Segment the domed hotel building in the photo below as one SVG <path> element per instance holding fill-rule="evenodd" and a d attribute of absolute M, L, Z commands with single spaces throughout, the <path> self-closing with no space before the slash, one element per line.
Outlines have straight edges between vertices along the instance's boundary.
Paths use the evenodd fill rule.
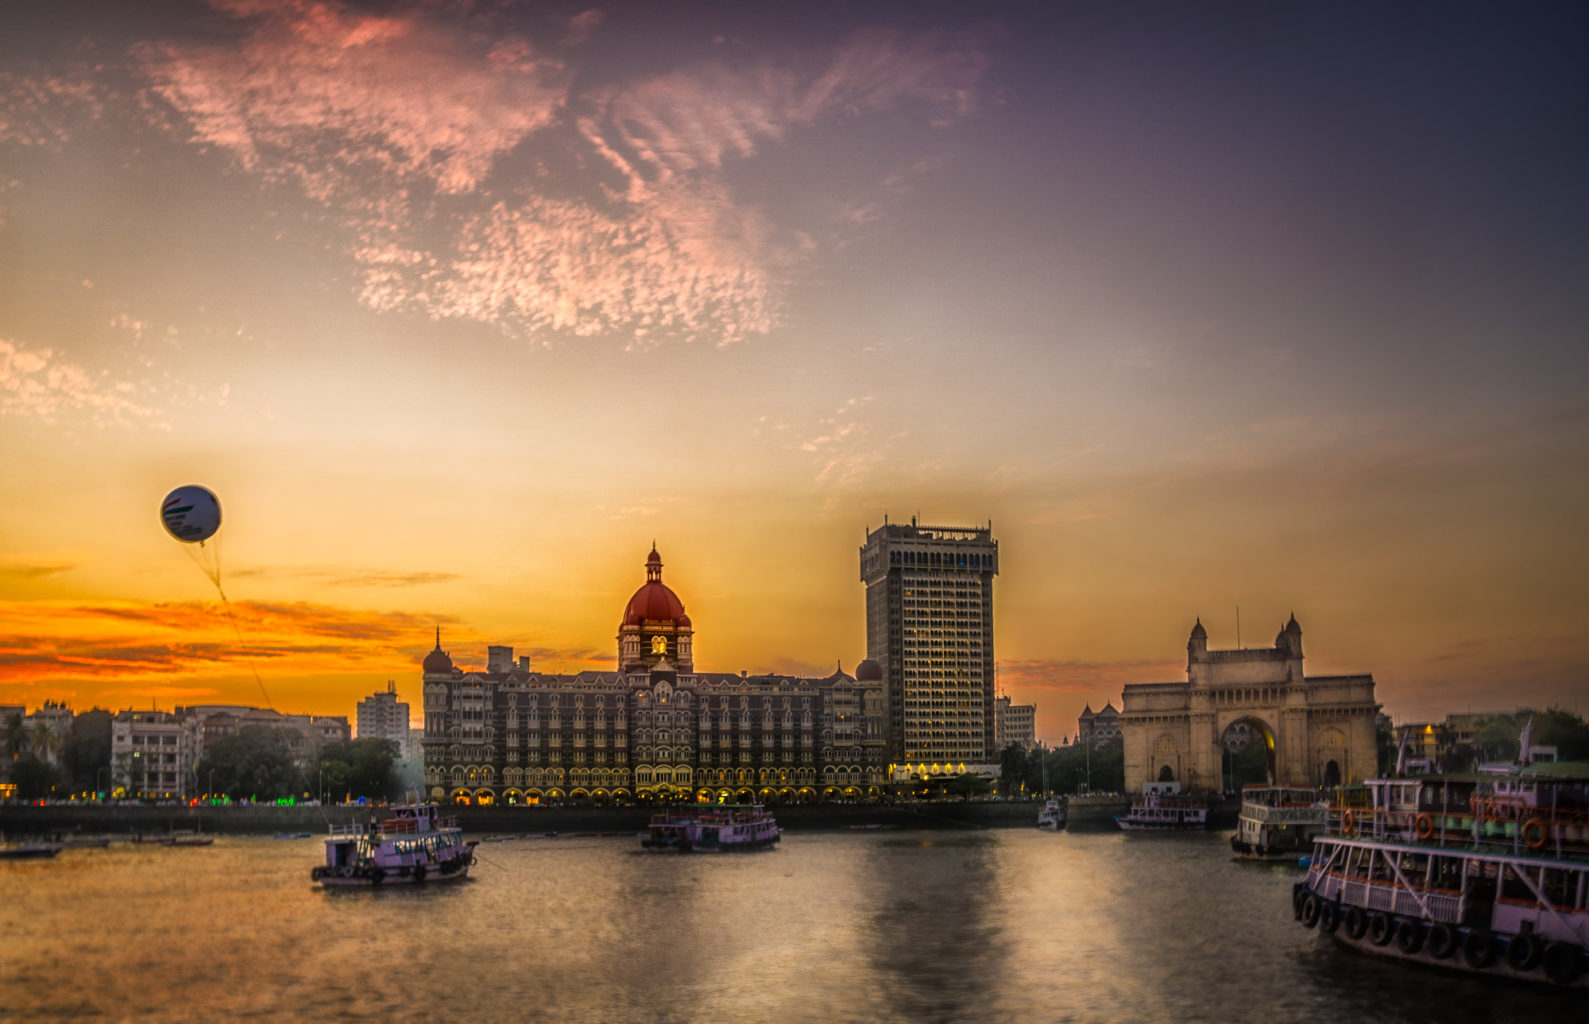
<path fill-rule="evenodd" d="M 619 623 L 615 671 L 554 674 L 533 671 L 526 656 L 515 663 L 511 647 L 490 646 L 484 670 L 459 668 L 441 647 L 441 635 L 423 661 L 424 773 L 426 792 L 433 800 L 472 804 L 531 804 L 571 801 L 596 803 L 677 800 L 783 803 L 879 796 L 887 780 L 883 671 L 875 661 L 861 661 L 853 676 L 839 670 L 824 678 L 696 672 L 694 665 L 694 627 L 679 596 L 662 581 L 663 560 L 654 545 L 645 562 L 646 580 L 626 603 Z"/>

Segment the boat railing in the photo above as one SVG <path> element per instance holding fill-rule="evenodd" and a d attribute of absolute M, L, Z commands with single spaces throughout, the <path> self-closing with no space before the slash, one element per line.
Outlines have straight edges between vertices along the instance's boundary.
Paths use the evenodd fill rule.
<path fill-rule="evenodd" d="M 1400 916 L 1423 917 L 1427 914 L 1430 921 L 1454 923 L 1459 920 L 1461 909 L 1460 895 L 1423 889 L 1417 891 L 1392 883 L 1348 878 L 1332 877 L 1333 884 L 1325 886 L 1325 891 L 1345 904 L 1389 912 Z"/>
<path fill-rule="evenodd" d="M 335 837 L 348 836 L 361 836 L 367 833 L 367 825 L 358 823 L 350 824 L 333 824 L 329 826 L 331 836 Z"/>
<path fill-rule="evenodd" d="M 1290 805 L 1278 807 L 1266 805 L 1245 804 L 1242 808 L 1242 816 L 1266 824 L 1290 824 L 1294 823 L 1319 824 L 1324 822 L 1326 815 L 1326 808 L 1316 805 Z"/>
<path fill-rule="evenodd" d="M 1582 857 L 1589 849 L 1589 821 L 1576 814 L 1549 813 L 1549 809 L 1537 809 L 1543 813 L 1521 820 L 1491 813 L 1476 814 L 1466 809 L 1396 809 L 1348 808 L 1330 807 L 1326 831 L 1344 837 L 1468 849 L 1478 852 L 1523 854 L 1547 857 Z"/>

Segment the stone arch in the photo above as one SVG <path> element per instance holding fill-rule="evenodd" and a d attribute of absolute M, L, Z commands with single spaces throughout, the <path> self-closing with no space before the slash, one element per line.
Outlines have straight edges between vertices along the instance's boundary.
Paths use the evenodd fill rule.
<path fill-rule="evenodd" d="M 1159 734 L 1153 741 L 1149 768 L 1151 773 L 1158 781 L 1175 781 L 1182 777 L 1181 751 L 1174 735 L 1167 732 Z"/>
<path fill-rule="evenodd" d="M 1260 714 L 1249 711 L 1226 716 L 1222 720 L 1218 738 L 1221 749 L 1221 772 L 1222 788 L 1239 791 L 1243 785 L 1260 782 L 1274 783 L 1278 777 L 1277 766 L 1278 737 L 1275 728 Z M 1251 750 L 1250 744 L 1261 744 L 1264 778 L 1252 778 L 1238 771 L 1238 757 Z M 1232 745 L 1236 739 L 1244 739 L 1246 743 L 1239 747 Z"/>

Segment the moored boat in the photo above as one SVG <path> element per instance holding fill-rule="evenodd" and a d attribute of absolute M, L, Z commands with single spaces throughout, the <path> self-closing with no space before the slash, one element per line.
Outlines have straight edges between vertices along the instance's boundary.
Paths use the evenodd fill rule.
<path fill-rule="evenodd" d="M 732 852 L 768 849 L 780 842 L 781 833 L 772 814 L 761 804 L 722 804 L 680 810 L 654 815 L 641 846 L 650 850 L 684 852 Z"/>
<path fill-rule="evenodd" d="M 1311 850 L 1313 837 L 1323 831 L 1327 822 L 1328 804 L 1320 793 L 1312 788 L 1263 784 L 1244 786 L 1237 831 L 1231 838 L 1232 849 L 1241 858 L 1263 860 L 1292 861 Z"/>
<path fill-rule="evenodd" d="M 1567 986 L 1589 986 L 1589 764 L 1483 766 L 1477 774 L 1404 777 L 1367 781 L 1371 805 L 1333 809 L 1327 831 L 1315 838 L 1307 875 L 1292 891 L 1295 918 L 1354 949 L 1450 969 Z"/>
<path fill-rule="evenodd" d="M 1121 829 L 1129 831 L 1203 830 L 1207 827 L 1208 803 L 1203 795 L 1181 793 L 1178 783 L 1171 782 L 1144 783 L 1142 796 L 1134 800 L 1127 815 L 1115 815 L 1115 820 Z"/>
<path fill-rule="evenodd" d="M 56 856 L 63 848 L 62 844 L 41 842 L 21 842 L 0 847 L 0 858 L 7 859 L 42 859 Z"/>
<path fill-rule="evenodd" d="M 1038 815 L 1036 824 L 1038 828 L 1053 831 L 1057 831 L 1064 828 L 1067 820 L 1067 808 L 1065 799 L 1060 797 L 1050 797 L 1045 803 Z"/>
<path fill-rule="evenodd" d="M 463 879 L 474 862 L 474 841 L 464 841 L 456 818 L 439 818 L 436 805 L 416 801 L 391 806 L 391 816 L 378 823 L 332 825 L 326 843 L 326 863 L 312 868 L 311 879 L 325 886 L 369 886 L 431 882 Z"/>

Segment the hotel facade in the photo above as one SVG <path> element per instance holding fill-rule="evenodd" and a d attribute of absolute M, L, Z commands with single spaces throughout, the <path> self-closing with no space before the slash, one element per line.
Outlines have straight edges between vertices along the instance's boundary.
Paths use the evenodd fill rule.
<path fill-rule="evenodd" d="M 532 804 L 565 802 L 727 801 L 777 803 L 879 797 L 887 780 L 884 683 L 880 666 L 863 660 L 852 676 L 839 669 L 823 678 L 696 672 L 694 664 L 694 626 L 679 597 L 662 580 L 662 559 L 654 546 L 645 563 L 646 579 L 625 606 L 620 619 L 614 671 L 567 674 L 539 673 L 505 646 L 489 647 L 485 669 L 463 669 L 442 649 L 440 633 L 422 665 L 425 789 L 431 800 L 473 804 Z"/>

